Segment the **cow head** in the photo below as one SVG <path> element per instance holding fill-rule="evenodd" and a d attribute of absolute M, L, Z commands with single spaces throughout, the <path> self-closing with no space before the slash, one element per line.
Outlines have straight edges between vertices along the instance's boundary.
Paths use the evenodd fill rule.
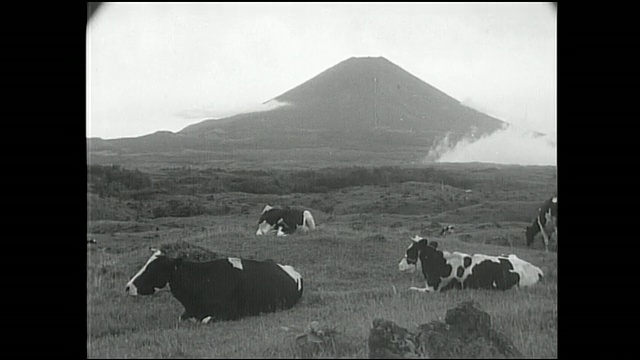
<path fill-rule="evenodd" d="M 257 237 L 258 236 L 263 235 L 267 235 L 275 231 L 276 224 L 272 225 L 267 222 L 268 221 L 263 220 L 258 224 L 258 228 L 256 232 Z"/>
<path fill-rule="evenodd" d="M 404 257 L 398 265 L 399 271 L 413 273 L 416 269 L 418 261 L 419 260 L 422 262 L 425 255 L 431 250 L 435 250 L 438 245 L 436 241 L 429 243 L 428 244 L 428 240 L 417 235 L 411 239 L 412 243 L 407 249 Z"/>
<path fill-rule="evenodd" d="M 263 210 L 262 209 L 261 215 L 268 211 L 272 209 L 273 207 L 268 204 L 267 204 Z"/>
<path fill-rule="evenodd" d="M 152 249 L 153 253 L 145 264 L 127 283 L 125 287 L 127 294 L 131 296 L 144 295 L 151 295 L 166 287 L 171 276 L 172 270 L 178 260 L 172 260 L 166 257 L 160 250 Z"/>
<path fill-rule="evenodd" d="M 258 223 L 258 228 L 256 232 L 257 236 L 263 235 L 267 235 L 275 231 L 276 224 L 270 224 L 266 219 L 268 215 L 266 214 L 272 211 L 273 207 L 267 204 L 262 211 L 259 218 Z"/>

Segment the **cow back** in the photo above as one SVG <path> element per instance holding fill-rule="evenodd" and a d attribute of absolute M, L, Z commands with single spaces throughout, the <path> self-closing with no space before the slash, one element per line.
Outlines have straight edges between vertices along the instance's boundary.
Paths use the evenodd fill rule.
<path fill-rule="evenodd" d="M 300 285 L 285 271 L 277 263 L 270 261 L 262 262 L 258 261 L 234 259 L 221 259 L 209 262 L 201 263 L 183 262 L 176 270 L 170 285 L 172 294 L 185 306 L 186 311 L 189 315 L 200 319 L 207 316 L 223 320 L 231 320 L 250 315 L 256 315 L 263 312 L 271 312 L 281 309 L 287 309 L 295 305 L 302 295 L 301 280 Z"/>

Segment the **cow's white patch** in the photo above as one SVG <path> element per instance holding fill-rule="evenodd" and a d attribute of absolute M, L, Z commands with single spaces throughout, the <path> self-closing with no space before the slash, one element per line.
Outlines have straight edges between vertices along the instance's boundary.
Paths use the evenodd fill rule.
<path fill-rule="evenodd" d="M 237 258 L 233 258 L 231 257 L 227 259 L 232 265 L 233 267 L 238 269 L 243 270 L 243 267 L 241 259 Z"/>
<path fill-rule="evenodd" d="M 407 272 L 411 273 L 415 272 L 416 268 L 416 265 L 414 264 L 410 264 L 407 262 L 407 258 L 405 256 L 398 265 L 399 271 L 403 272 Z"/>
<path fill-rule="evenodd" d="M 296 271 L 295 271 L 293 267 L 289 265 L 285 265 L 277 264 L 296 282 L 298 291 L 301 290 L 302 286 L 301 279 L 301 275 Z"/>
<path fill-rule="evenodd" d="M 519 258 L 515 255 L 512 254 L 507 257 L 514 267 L 513 271 L 519 274 L 520 278 L 519 285 L 520 287 L 531 286 L 535 284 L 539 281 L 540 276 L 544 275 L 542 270 L 536 266 L 530 263 Z"/>
<path fill-rule="evenodd" d="M 418 242 L 423 239 L 423 238 L 418 235 L 416 235 L 412 238 L 409 238 L 414 242 Z"/>
<path fill-rule="evenodd" d="M 282 231 L 282 227 L 278 227 L 278 230 L 276 234 L 278 236 L 287 236 L 287 234 Z"/>
<path fill-rule="evenodd" d="M 310 211 L 306 210 L 303 213 L 303 223 L 302 228 L 303 226 L 304 231 L 314 230 L 316 228 L 315 221 Z"/>
<path fill-rule="evenodd" d="M 540 220 L 540 216 L 537 217 L 537 222 L 540 229 L 540 231 L 541 235 L 542 233 L 545 250 L 546 251 L 548 251 L 548 245 L 549 241 L 545 228 L 542 224 Z"/>
<path fill-rule="evenodd" d="M 264 221 L 258 225 L 258 229 L 256 233 L 257 236 L 263 235 L 267 235 L 276 230 L 274 230 L 275 225 L 270 225 L 266 220 Z"/>
<path fill-rule="evenodd" d="M 557 203 L 557 197 L 553 197 L 552 199 L 552 203 Z"/>
<path fill-rule="evenodd" d="M 203 324 L 207 324 L 210 320 L 211 322 L 212 317 L 210 316 L 208 316 L 204 318 L 203 317 L 202 322 Z"/>
<path fill-rule="evenodd" d="M 132 283 L 145 272 L 149 264 L 162 255 L 162 251 L 153 249 L 154 252 L 145 264 L 129 281 L 125 286 L 125 289 L 127 289 L 127 293 L 131 296 L 137 296 L 138 294 L 136 286 Z M 160 289 L 154 288 L 154 292 L 156 292 Z"/>
<path fill-rule="evenodd" d="M 422 292 L 434 292 L 435 290 L 434 288 L 425 283 L 425 288 L 411 287 L 408 289 L 410 290 Z"/>
<path fill-rule="evenodd" d="M 263 214 L 268 211 L 272 209 L 274 207 L 271 207 L 268 203 L 262 211 L 261 214 Z"/>

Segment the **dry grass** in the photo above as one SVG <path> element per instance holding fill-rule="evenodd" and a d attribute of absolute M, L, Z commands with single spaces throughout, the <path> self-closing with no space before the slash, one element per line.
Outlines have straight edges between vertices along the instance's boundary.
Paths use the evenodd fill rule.
<path fill-rule="evenodd" d="M 91 206 L 97 206 L 94 216 L 122 211 L 114 221 L 92 216 L 88 221 L 89 236 L 97 239 L 97 244 L 87 247 L 87 354 L 89 358 L 298 358 L 364 358 L 368 356 L 367 339 L 373 318 L 384 318 L 408 328 L 443 318 L 447 310 L 462 301 L 474 300 L 491 315 L 494 328 L 511 337 L 516 347 L 528 358 L 557 358 L 557 253 L 543 253 L 540 240 L 532 250 L 524 248 L 524 228 L 534 215 L 527 212 L 555 186 L 548 176 L 548 169 L 533 167 L 506 168 L 505 177 L 521 178 L 526 184 L 519 190 L 502 190 L 490 172 L 474 172 L 470 176 L 487 178 L 487 185 L 470 193 L 446 185 L 412 182 L 379 187 L 369 186 L 346 188 L 322 194 L 251 194 L 235 192 L 196 195 L 202 201 L 228 205 L 232 212 L 225 215 L 134 219 L 122 204 L 91 197 Z M 150 297 L 126 297 L 124 284 L 148 259 L 151 247 L 164 249 L 174 256 L 187 255 L 196 260 L 206 260 L 220 256 L 267 259 L 294 266 L 304 277 L 305 290 L 300 303 L 290 310 L 232 321 L 203 324 L 177 321 L 183 306 L 167 292 Z M 421 274 L 400 274 L 397 265 L 409 244 L 409 237 L 417 234 L 439 241 L 441 249 L 471 253 L 498 254 L 513 253 L 543 269 L 545 280 L 531 288 L 499 292 L 468 290 L 431 294 L 408 292 L 409 286 L 424 286 Z M 318 226 L 316 232 L 285 237 L 258 237 L 254 235 L 259 212 L 267 204 L 310 207 Z M 284 329 L 305 329 L 314 321 L 337 332 L 324 343 L 296 344 L 296 334 Z M 448 237 L 438 237 L 442 224 L 455 224 L 456 232 Z M 473 170 L 472 166 L 459 171 L 463 173 Z M 178 199 L 180 194 L 165 194 Z M 156 198 L 144 205 L 152 206 Z"/>
<path fill-rule="evenodd" d="M 532 288 L 499 292 L 468 290 L 426 295 L 408 292 L 407 288 L 420 282 L 419 277 L 397 273 L 397 264 L 408 244 L 407 237 L 399 235 L 385 235 L 385 241 L 366 241 L 374 232 L 354 230 L 344 225 L 325 224 L 313 233 L 288 237 L 255 237 L 252 233 L 254 217 L 246 216 L 221 224 L 213 217 L 204 230 L 170 234 L 159 240 L 145 239 L 132 251 L 112 254 L 107 251 L 94 250 L 88 252 L 88 335 L 87 348 L 89 357 L 249 357 L 367 357 L 366 341 L 372 320 L 377 317 L 386 318 L 406 327 L 415 326 L 444 316 L 446 310 L 461 301 L 475 299 L 491 314 L 494 326 L 512 337 L 517 347 L 528 357 L 556 358 L 557 281 L 552 277 Z M 300 303 L 291 310 L 228 322 L 205 325 L 177 321 L 183 308 L 168 292 L 151 297 L 130 298 L 125 296 L 123 286 L 149 256 L 148 246 L 171 246 L 171 250 L 179 252 L 183 249 L 273 260 L 294 266 L 305 277 L 305 292 Z M 337 328 L 340 343 L 334 347 L 312 350 L 300 348 L 295 341 L 282 327 L 296 326 L 303 329 L 313 320 Z M 504 247 L 461 242 L 450 237 L 441 245 L 446 248 L 469 252 L 497 253 L 504 252 Z M 557 261 L 555 254 L 517 248 L 517 255 L 548 269 L 555 269 Z"/>

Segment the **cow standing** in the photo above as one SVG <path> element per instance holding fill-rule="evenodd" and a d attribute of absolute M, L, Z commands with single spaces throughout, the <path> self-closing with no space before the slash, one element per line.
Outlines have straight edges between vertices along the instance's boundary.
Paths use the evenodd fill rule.
<path fill-rule="evenodd" d="M 555 234 L 555 239 L 557 243 L 557 212 L 558 208 L 557 195 L 545 201 L 542 207 L 538 209 L 538 213 L 531 226 L 528 226 L 525 233 L 527 246 L 529 247 L 533 244 L 535 235 L 539 232 L 542 233 L 545 251 L 548 251 L 549 236 L 550 237 Z"/>
<path fill-rule="evenodd" d="M 284 236 L 292 234 L 298 230 L 296 229 L 301 229 L 305 232 L 307 232 L 315 229 L 316 225 L 313 217 L 310 211 L 306 210 L 303 211 L 287 207 L 283 209 L 279 208 L 274 208 L 269 205 L 266 205 L 262 212 L 258 222 L 258 227 L 256 235 L 269 235 L 274 233 L 278 236 Z"/>
<path fill-rule="evenodd" d="M 282 265 L 272 261 L 258 261 L 235 258 L 219 259 L 207 262 L 190 262 L 180 258 L 176 259 L 169 258 L 159 250 L 154 250 L 153 254 L 139 272 L 128 281 L 125 290 L 129 296 L 151 295 L 163 289 L 168 285 L 172 294 L 186 309 L 179 320 L 195 319 L 206 323 L 212 320 L 235 320 L 242 317 L 288 309 L 294 306 L 302 296 L 303 286 L 301 275 L 288 265 Z"/>
<path fill-rule="evenodd" d="M 434 241 L 429 243 L 427 239 L 417 236 L 411 239 L 413 243 L 407 250 L 405 256 L 398 265 L 400 271 L 415 271 L 419 259 L 421 265 L 421 269 L 426 282 L 425 288 L 410 287 L 409 289 L 424 292 L 444 291 L 452 289 L 462 289 L 466 288 L 475 289 L 506 290 L 515 287 L 524 287 L 534 285 L 544 276 L 541 269 L 519 258 L 515 255 L 507 255 L 493 256 L 478 254 L 470 255 L 458 252 L 450 252 L 438 250 L 438 243 Z"/>

